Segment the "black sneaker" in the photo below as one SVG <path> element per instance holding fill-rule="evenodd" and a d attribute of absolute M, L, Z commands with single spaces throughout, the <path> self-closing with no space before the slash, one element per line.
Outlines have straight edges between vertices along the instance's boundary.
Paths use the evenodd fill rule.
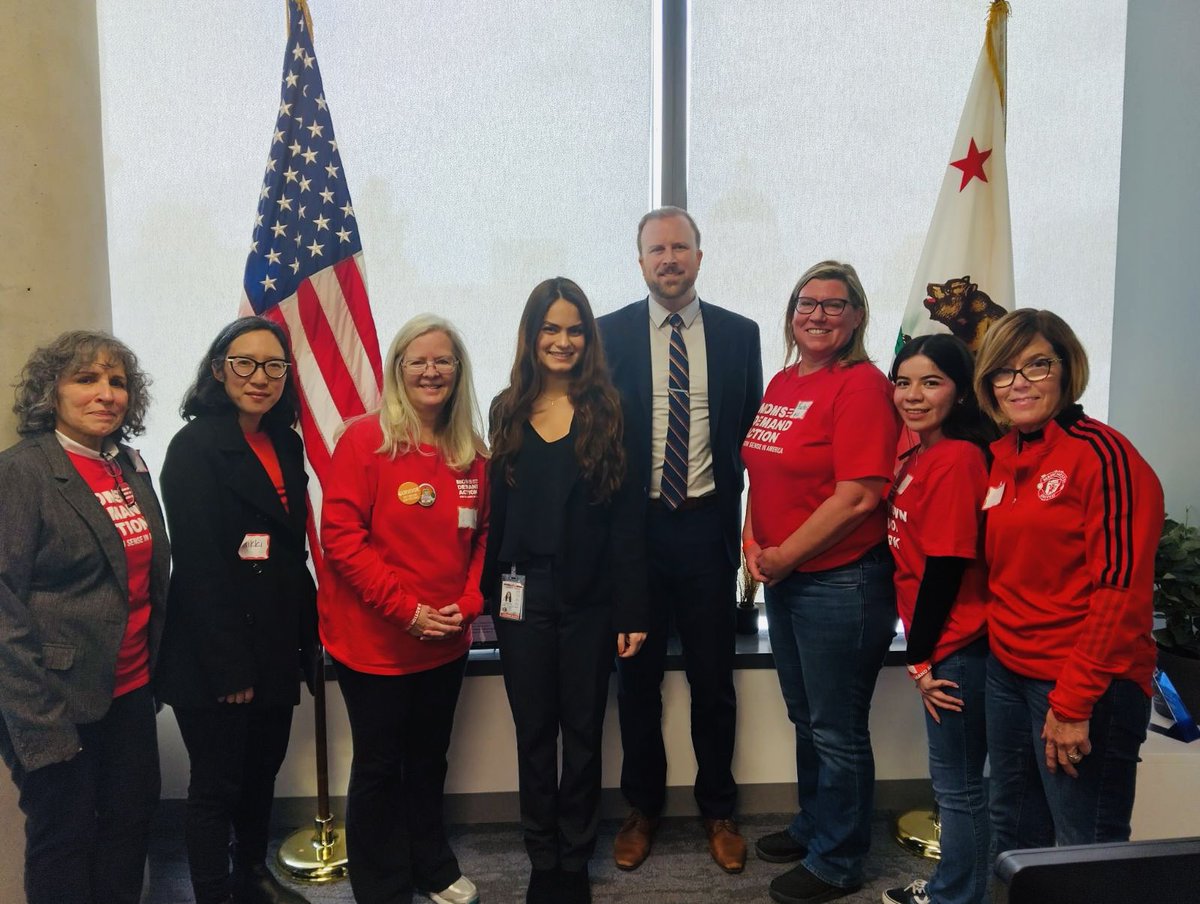
<path fill-rule="evenodd" d="M 861 884 L 844 888 L 827 883 L 816 876 L 802 864 L 775 878 L 770 884 L 770 897 L 781 904 L 819 904 L 837 899 L 856 892 L 861 888 Z"/>
<path fill-rule="evenodd" d="M 882 904 L 931 904 L 931 899 L 926 891 L 926 880 L 915 880 L 907 886 L 902 888 L 889 889 L 882 894 Z"/>
<path fill-rule="evenodd" d="M 803 859 L 807 852 L 806 847 L 795 840 L 786 829 L 769 834 L 758 839 L 755 843 L 755 851 L 758 858 L 764 861 L 774 863 L 786 863 Z"/>

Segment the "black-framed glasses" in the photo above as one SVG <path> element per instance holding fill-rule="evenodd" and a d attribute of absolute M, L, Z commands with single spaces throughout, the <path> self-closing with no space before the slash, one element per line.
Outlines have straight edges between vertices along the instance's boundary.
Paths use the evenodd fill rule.
<path fill-rule="evenodd" d="M 249 378 L 261 367 L 265 374 L 270 380 L 279 380 L 284 378 L 290 366 L 290 362 L 280 359 L 271 359 L 260 362 L 250 357 L 238 356 L 229 356 L 224 360 L 228 362 L 233 373 L 242 378 Z"/>
<path fill-rule="evenodd" d="M 456 370 L 459 363 L 457 359 L 451 356 L 444 356 L 430 359 L 407 359 L 402 361 L 401 365 L 406 372 L 412 375 L 422 375 L 431 365 L 439 375 L 447 375 L 452 373 Z"/>
<path fill-rule="evenodd" d="M 1046 357 L 1036 359 L 1020 368 L 999 368 L 988 374 L 988 380 L 993 388 L 1006 388 L 1013 384 L 1017 375 L 1021 375 L 1027 382 L 1034 383 L 1043 381 L 1051 375 L 1054 363 L 1061 363 L 1062 359 L 1054 357 Z"/>
<path fill-rule="evenodd" d="M 829 299 L 821 300 L 805 297 L 799 297 L 796 304 L 796 312 L 808 315 L 813 313 L 819 305 L 826 316 L 837 317 L 843 314 L 847 306 L 853 303 L 846 299 Z"/>

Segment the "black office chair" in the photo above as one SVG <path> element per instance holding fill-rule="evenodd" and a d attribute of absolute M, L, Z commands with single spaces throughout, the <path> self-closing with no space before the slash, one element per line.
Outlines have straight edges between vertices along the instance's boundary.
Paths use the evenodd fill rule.
<path fill-rule="evenodd" d="M 1004 852 L 997 858 L 992 904 L 1166 904 L 1197 904 L 1200 900 L 1200 837 L 1032 849 Z"/>

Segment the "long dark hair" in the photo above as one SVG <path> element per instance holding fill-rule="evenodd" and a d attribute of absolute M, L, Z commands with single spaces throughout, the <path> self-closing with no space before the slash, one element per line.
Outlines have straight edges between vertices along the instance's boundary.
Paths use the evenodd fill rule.
<path fill-rule="evenodd" d="M 222 369 L 229 347 L 239 336 L 254 331 L 265 330 L 273 334 L 283 349 L 285 359 L 292 363 L 292 356 L 287 336 L 283 328 L 273 321 L 257 316 L 246 316 L 238 319 L 221 329 L 199 364 L 196 379 L 186 392 L 180 407 L 180 414 L 186 421 L 198 416 L 232 412 L 236 410 L 222 382 L 216 379 L 214 368 Z M 299 402 L 294 383 L 294 368 L 289 366 L 280 400 L 262 416 L 263 427 L 292 427 L 299 418 Z"/>
<path fill-rule="evenodd" d="M 981 411 L 973 389 L 975 361 L 966 344 L 952 334 L 929 334 L 910 339 L 895 356 L 888 377 L 894 382 L 897 378 L 900 365 L 914 356 L 922 355 L 930 359 L 955 385 L 956 403 L 941 426 L 942 434 L 949 438 L 969 441 L 979 446 L 989 455 L 988 446 L 1001 435 L 994 422 Z"/>
<path fill-rule="evenodd" d="M 521 446 L 524 424 L 531 416 L 533 403 L 542 390 L 543 376 L 537 357 L 537 339 L 551 305 L 560 299 L 572 304 L 579 314 L 586 344 L 573 373 L 568 395 L 574 408 L 575 454 L 580 470 L 592 489 L 593 498 L 599 502 L 609 500 L 625 476 L 625 457 L 622 441 L 623 422 L 619 396 L 610 379 L 590 304 L 582 289 L 570 279 L 556 277 L 539 283 L 530 294 L 521 316 L 515 357 L 508 386 L 493 400 L 490 411 L 490 440 L 493 461 L 510 485 L 514 485 L 514 463 Z"/>

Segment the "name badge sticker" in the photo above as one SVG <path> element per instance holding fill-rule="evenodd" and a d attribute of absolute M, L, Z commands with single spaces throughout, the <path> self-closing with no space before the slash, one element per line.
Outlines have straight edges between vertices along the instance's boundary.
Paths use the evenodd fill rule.
<path fill-rule="evenodd" d="M 459 506 L 458 509 L 458 528 L 463 529 L 475 529 L 477 526 L 477 509 Z"/>
<path fill-rule="evenodd" d="M 982 510 L 987 510 L 998 505 L 1003 500 L 1005 489 L 1005 483 L 1001 482 L 998 486 L 989 488 L 982 506 Z"/>
<path fill-rule="evenodd" d="M 239 548 L 238 553 L 240 559 L 250 561 L 267 560 L 269 556 L 270 534 L 263 534 L 247 533 L 244 537 Z"/>
<path fill-rule="evenodd" d="M 139 450 L 129 448 L 127 451 L 135 467 L 135 472 L 140 473 L 149 473 L 149 469 L 141 455 Z"/>

